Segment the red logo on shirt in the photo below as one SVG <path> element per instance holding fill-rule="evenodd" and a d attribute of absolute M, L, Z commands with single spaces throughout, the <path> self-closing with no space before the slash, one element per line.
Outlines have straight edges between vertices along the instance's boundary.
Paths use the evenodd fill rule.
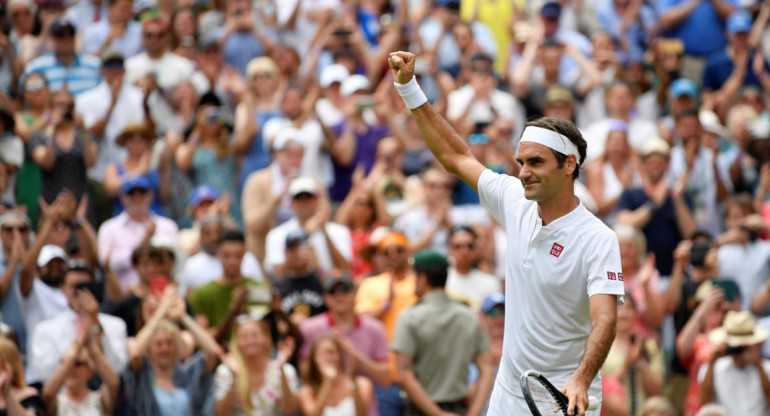
<path fill-rule="evenodd" d="M 608 271 L 607 273 L 609 281 L 610 280 L 617 280 L 617 277 L 615 272 L 610 272 Z"/>
<path fill-rule="evenodd" d="M 618 272 L 618 274 L 617 272 L 618 280 L 622 282 L 624 281 L 623 277 L 623 273 L 622 272 Z"/>
<path fill-rule="evenodd" d="M 550 254 L 558 258 L 562 252 L 564 248 L 563 246 L 557 243 L 554 243 L 550 252 Z"/>

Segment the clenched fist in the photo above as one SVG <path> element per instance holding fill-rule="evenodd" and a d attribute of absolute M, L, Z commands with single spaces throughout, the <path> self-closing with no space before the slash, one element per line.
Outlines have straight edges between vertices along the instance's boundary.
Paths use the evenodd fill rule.
<path fill-rule="evenodd" d="M 414 53 L 399 51 L 390 53 L 388 60 L 388 63 L 393 73 L 395 81 L 400 84 L 406 84 L 414 77 L 416 57 L 415 57 Z"/>

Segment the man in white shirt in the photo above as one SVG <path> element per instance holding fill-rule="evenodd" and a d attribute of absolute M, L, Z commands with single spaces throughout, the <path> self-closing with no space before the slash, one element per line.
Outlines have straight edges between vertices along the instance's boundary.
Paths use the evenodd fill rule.
<path fill-rule="evenodd" d="M 430 106 L 414 77 L 415 56 L 407 52 L 395 52 L 388 57 L 397 89 L 414 117 L 429 148 L 447 170 L 457 175 L 479 193 L 481 203 L 505 229 L 508 239 L 506 274 L 506 297 L 516 300 L 506 308 L 504 352 L 490 403 L 488 415 L 528 414 L 529 410 L 520 388 L 520 375 L 527 370 L 536 369 L 564 391 L 569 401 L 567 412 L 582 415 L 599 415 L 599 410 L 586 412 L 590 395 L 601 398 L 601 381 L 596 375 L 604 361 L 614 338 L 618 304 L 624 292 L 618 239 L 615 234 L 584 207 L 574 195 L 574 181 L 578 178 L 580 164 L 585 160 L 586 142 L 573 124 L 560 119 L 544 118 L 527 123 L 519 145 L 517 160 L 522 166 L 518 178 L 493 173 L 474 158 L 464 140 Z M 398 363 L 400 368 L 411 367 L 411 356 Z M 481 412 L 481 408 L 469 409 L 469 413 Z M 487 386 L 477 386 L 482 392 Z"/>
<path fill-rule="evenodd" d="M 283 0 L 275 2 L 277 23 L 281 33 L 280 37 L 282 42 L 292 47 L 301 56 L 306 56 L 309 50 L 310 43 L 317 32 L 320 24 L 326 22 L 329 17 L 334 14 L 335 9 L 341 9 L 341 0 Z"/>
<path fill-rule="evenodd" d="M 454 299 L 467 304 L 476 310 L 480 309 L 484 300 L 491 295 L 503 291 L 500 281 L 494 276 L 479 270 L 476 266 L 480 258 L 477 247 L 478 234 L 470 226 L 453 227 L 449 235 L 449 248 L 452 264 L 448 272 L 448 277 L 445 287 L 448 296 Z"/>
<path fill-rule="evenodd" d="M 75 103 L 75 111 L 81 115 L 85 127 L 97 137 L 101 138 L 97 163 L 89 172 L 89 177 L 99 182 L 103 181 L 105 168 L 110 162 L 117 163 L 121 161 L 125 155 L 125 149 L 116 144 L 117 136 L 121 134 L 127 125 L 134 123 L 142 123 L 145 119 L 144 99 L 145 95 L 142 90 L 130 84 L 124 82 L 124 56 L 118 50 L 107 50 L 102 55 L 102 66 L 100 70 L 103 80 L 96 86 L 77 96 Z"/>
<path fill-rule="evenodd" d="M 291 182 L 288 192 L 292 199 L 292 207 L 295 213 L 294 218 L 273 229 L 267 234 L 266 243 L 266 254 L 264 264 L 266 273 L 275 276 L 282 276 L 285 260 L 285 245 L 286 237 L 290 231 L 302 228 L 308 236 L 308 243 L 312 248 L 320 269 L 319 274 L 324 275 L 329 273 L 336 269 L 347 270 L 352 259 L 352 243 L 350 233 L 347 227 L 329 221 L 329 211 L 328 202 L 321 198 L 325 198 L 318 183 L 314 178 L 306 177 L 300 177 Z"/>
<path fill-rule="evenodd" d="M 128 362 L 128 355 L 126 345 L 126 325 L 121 319 L 105 314 L 99 313 L 99 305 L 92 290 L 98 290 L 93 284 L 93 273 L 89 264 L 81 260 L 69 261 L 63 280 L 61 290 L 67 300 L 68 308 L 54 318 L 40 322 L 34 330 L 31 343 L 32 347 L 31 363 L 41 380 L 47 380 L 52 376 L 65 352 L 73 342 L 80 326 L 86 326 L 94 334 L 104 352 L 106 359 L 117 373 L 121 373 Z"/>
<path fill-rule="evenodd" d="M 728 415 L 755 416 L 770 416 L 770 361 L 762 358 L 759 350 L 768 336 L 768 329 L 757 325 L 748 311 L 728 311 L 725 316 L 723 325 L 709 332 L 709 339 L 715 349 L 709 361 L 701 367 L 698 377 L 700 383 L 699 390 L 701 402 L 706 403 L 713 401 L 725 407 Z"/>

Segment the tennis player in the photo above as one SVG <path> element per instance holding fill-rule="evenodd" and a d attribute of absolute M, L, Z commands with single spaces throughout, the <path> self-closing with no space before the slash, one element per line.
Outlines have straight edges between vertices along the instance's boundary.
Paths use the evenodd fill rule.
<path fill-rule="evenodd" d="M 573 124 L 557 118 L 543 118 L 527 123 L 521 138 L 517 156 L 521 169 L 518 178 L 492 172 L 473 157 L 467 145 L 445 120 L 432 109 L 414 77 L 415 56 L 407 52 L 394 52 L 388 57 L 396 88 L 410 109 L 429 148 L 447 170 L 458 176 L 479 193 L 481 203 L 505 229 L 508 242 L 506 272 L 506 302 L 503 356 L 490 400 L 489 415 L 530 415 L 520 387 L 519 377 L 527 369 L 537 370 L 563 391 L 569 400 L 568 414 L 599 415 L 599 410 L 586 413 L 589 395 L 601 399 L 601 381 L 597 373 L 604 361 L 614 338 L 617 306 L 624 292 L 618 240 L 615 234 L 584 207 L 574 195 L 574 183 L 586 154 L 587 143 Z"/>

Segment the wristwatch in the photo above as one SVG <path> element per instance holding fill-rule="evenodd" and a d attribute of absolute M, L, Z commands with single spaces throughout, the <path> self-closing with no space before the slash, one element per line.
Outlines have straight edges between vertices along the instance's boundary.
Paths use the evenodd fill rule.
<path fill-rule="evenodd" d="M 651 199 L 647 201 L 646 201 L 644 205 L 650 212 L 654 212 L 658 209 L 658 205 L 652 200 Z"/>

